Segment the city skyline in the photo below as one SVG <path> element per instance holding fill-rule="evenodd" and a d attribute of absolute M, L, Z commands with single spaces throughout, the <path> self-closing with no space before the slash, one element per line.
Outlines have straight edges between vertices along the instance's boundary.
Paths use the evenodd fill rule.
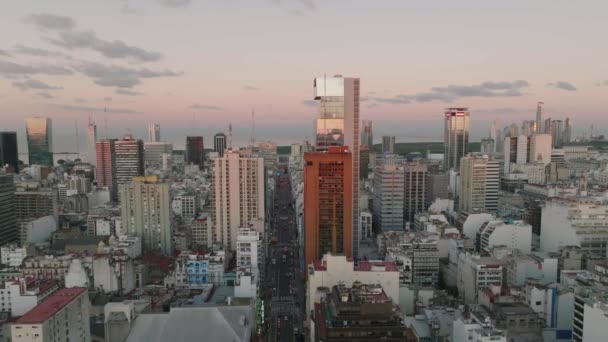
<path fill-rule="evenodd" d="M 472 114 L 471 141 L 477 141 L 486 136 L 490 123 L 498 117 L 503 123 L 534 119 L 536 102 L 545 102 L 545 117 L 572 118 L 576 137 L 594 123 L 599 132 L 606 123 L 600 103 L 608 75 L 602 62 L 608 51 L 599 44 L 606 25 L 599 16 L 607 5 L 596 1 L 582 8 L 574 4 L 549 2 L 494 4 L 475 1 L 460 6 L 446 2 L 439 6 L 388 1 L 381 7 L 362 1 L 351 1 L 346 8 L 335 1 L 259 1 L 204 4 L 196 1 L 120 1 L 85 5 L 70 0 L 51 5 L 22 2 L 5 10 L 0 17 L 13 30 L 5 31 L 0 49 L 0 111 L 4 129 L 19 132 L 20 151 L 25 153 L 23 116 L 47 116 L 53 119 L 56 151 L 72 152 L 75 138 L 74 120 L 84 133 L 89 115 L 97 122 L 99 138 L 120 138 L 129 128 L 137 138 L 146 139 L 146 125 L 152 121 L 161 124 L 164 139 L 183 149 L 186 134 L 209 137 L 233 124 L 235 145 L 245 145 L 250 137 L 252 107 L 256 112 L 256 135 L 267 137 L 281 145 L 313 138 L 313 123 L 317 112 L 309 89 L 315 76 L 341 74 L 362 79 L 361 119 L 373 120 L 376 132 L 396 136 L 397 141 L 441 141 L 442 127 L 438 123 L 445 107 L 468 106 Z M 318 38 L 324 36 L 341 37 L 338 45 Z M 167 23 L 159 34 L 148 35 L 160 22 Z M 450 16 L 467 22 L 467 26 L 452 25 Z M 85 139 L 80 133 L 80 152 L 85 152 Z M 365 17 L 368 25 L 359 25 L 358 17 Z M 554 25 L 562 19 L 572 25 Z M 113 17 L 112 25 L 107 25 L 106 17 Z"/>

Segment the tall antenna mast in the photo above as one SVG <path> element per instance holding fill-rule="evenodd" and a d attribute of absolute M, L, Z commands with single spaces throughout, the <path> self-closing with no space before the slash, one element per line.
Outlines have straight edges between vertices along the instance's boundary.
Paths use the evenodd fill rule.
<path fill-rule="evenodd" d="M 251 140 L 250 142 L 252 149 L 255 145 L 255 113 L 254 109 L 252 109 L 251 116 L 252 123 L 251 134 Z"/>
<path fill-rule="evenodd" d="M 228 145 L 229 145 L 228 147 L 231 151 L 232 149 L 232 127 L 231 123 L 229 123 L 229 128 L 228 141 Z"/>
<path fill-rule="evenodd" d="M 78 121 L 76 118 L 75 123 L 75 138 L 76 154 L 78 157 L 79 153 L 79 146 L 78 129 Z"/>

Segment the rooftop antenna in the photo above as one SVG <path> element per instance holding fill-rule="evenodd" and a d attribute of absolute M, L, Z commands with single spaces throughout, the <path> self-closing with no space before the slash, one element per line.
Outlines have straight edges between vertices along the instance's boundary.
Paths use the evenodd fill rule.
<path fill-rule="evenodd" d="M 107 120 L 107 114 L 106 116 L 107 111 L 107 107 L 104 107 L 104 131 L 105 139 L 108 139 L 108 135 Z"/>
<path fill-rule="evenodd" d="M 254 109 L 252 109 L 251 116 L 252 123 L 251 134 L 251 140 L 250 142 L 252 149 L 255 145 L 255 113 Z"/>
<path fill-rule="evenodd" d="M 76 118 L 75 123 L 75 138 L 76 154 L 78 158 L 79 153 L 78 128 L 78 121 Z"/>
<path fill-rule="evenodd" d="M 228 147 L 231 151 L 232 149 L 232 127 L 231 123 L 229 123 L 229 127 L 228 142 Z"/>

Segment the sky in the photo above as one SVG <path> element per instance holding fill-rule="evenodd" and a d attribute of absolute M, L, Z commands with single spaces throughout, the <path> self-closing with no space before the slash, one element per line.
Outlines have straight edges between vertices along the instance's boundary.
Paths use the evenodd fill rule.
<path fill-rule="evenodd" d="M 186 135 L 204 135 L 206 147 L 211 145 L 212 135 L 232 123 L 234 144 L 246 144 L 251 138 L 252 125 L 251 112 L 255 110 L 255 139 L 287 144 L 312 138 L 316 106 L 312 100 L 314 77 L 338 74 L 361 79 L 361 118 L 373 120 L 375 141 L 383 135 L 395 135 L 398 141 L 441 141 L 443 126 L 441 114 L 446 107 L 465 106 L 471 109 L 472 141 L 487 136 L 490 123 L 497 118 L 502 125 L 533 118 L 537 101 L 544 101 L 547 115 L 555 119 L 571 118 L 576 136 L 588 131 L 592 123 L 598 133 L 608 128 L 608 46 L 606 42 L 608 1 L 565 1 L 557 0 L 513 1 L 295 0 L 115 0 L 93 1 L 71 0 L 2 0 L 0 43 L 0 130 L 16 130 L 20 137 L 20 152 L 25 150 L 24 117 L 45 116 L 53 118 L 55 151 L 84 151 L 86 123 L 90 116 L 97 124 L 100 137 L 119 137 L 128 132 L 145 140 L 148 123 L 160 123 L 163 140 L 173 142 L 176 148 L 183 148 Z"/>

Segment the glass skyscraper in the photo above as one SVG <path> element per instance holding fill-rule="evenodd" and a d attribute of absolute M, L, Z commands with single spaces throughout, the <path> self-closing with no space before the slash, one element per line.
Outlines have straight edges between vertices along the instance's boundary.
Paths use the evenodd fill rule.
<path fill-rule="evenodd" d="M 52 122 L 50 118 L 42 117 L 26 118 L 26 131 L 28 147 L 29 161 L 29 165 L 36 165 L 53 166 L 52 138 Z"/>
<path fill-rule="evenodd" d="M 18 153 L 17 138 L 17 132 L 0 132 L 0 168 L 8 166 L 11 172 L 19 173 Z"/>
<path fill-rule="evenodd" d="M 445 112 L 444 149 L 444 169 L 446 170 L 454 169 L 458 170 L 460 167 L 460 161 L 469 151 L 469 120 L 470 114 L 468 108 L 447 108 Z"/>
<path fill-rule="evenodd" d="M 315 122 L 315 145 L 317 151 L 325 151 L 334 146 L 348 146 L 352 156 L 351 160 L 352 176 L 352 210 L 353 246 L 352 251 L 354 259 L 358 259 L 359 241 L 359 212 L 358 207 L 359 196 L 360 128 L 359 106 L 360 102 L 360 82 L 359 78 L 342 77 L 340 74 L 332 77 L 319 77 L 314 79 L 314 99 L 319 101 L 319 114 Z"/>

